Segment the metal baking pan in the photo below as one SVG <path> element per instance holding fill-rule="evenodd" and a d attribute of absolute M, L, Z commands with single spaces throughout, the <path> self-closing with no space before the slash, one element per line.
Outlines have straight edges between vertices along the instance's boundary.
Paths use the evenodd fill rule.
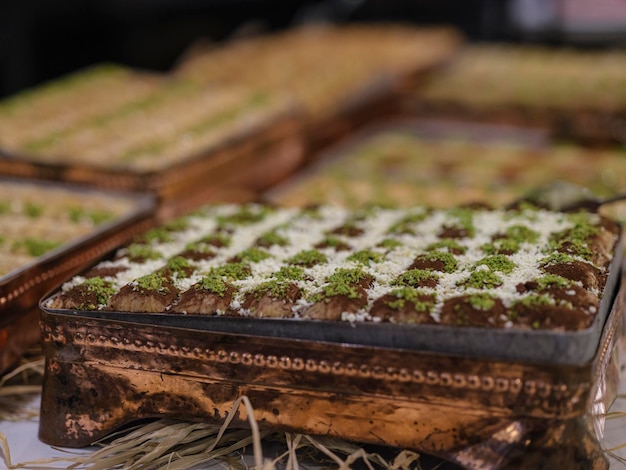
<path fill-rule="evenodd" d="M 207 84 L 224 83 L 263 89 L 272 93 L 290 92 L 304 109 L 307 144 L 312 149 L 320 149 L 345 136 L 364 124 L 398 111 L 405 90 L 418 88 L 427 77 L 449 61 L 461 46 L 463 39 L 456 30 L 449 28 L 412 28 L 397 24 L 343 26 L 321 25 L 296 28 L 279 33 L 242 38 L 228 41 L 220 46 L 193 45 L 181 59 L 174 71 L 175 76 Z M 353 61 L 362 62 L 356 68 L 344 59 L 353 55 Z M 398 55 L 405 51 L 402 60 L 394 57 L 393 50 Z"/>
<path fill-rule="evenodd" d="M 60 244 L 40 254 L 19 258 L 8 253 L 2 253 L 13 267 L 0 276 L 0 370 L 4 370 L 12 364 L 26 348 L 34 345 L 39 339 L 38 314 L 38 303 L 41 297 L 64 279 L 82 270 L 138 233 L 145 230 L 154 224 L 155 201 L 153 195 L 95 190 L 69 185 L 37 181 L 3 178 L 0 185 L 11 191 L 11 204 L 26 205 L 24 195 L 38 194 L 44 202 L 56 196 L 78 201 L 74 206 L 81 207 L 81 203 L 97 200 L 117 204 L 117 210 L 111 210 L 111 218 L 88 229 L 82 229 L 82 233 L 59 240 Z M 54 239 L 53 231 L 64 224 L 60 219 L 51 217 L 42 223 L 42 219 L 35 220 L 37 215 L 31 213 L 33 229 L 36 222 L 40 223 L 39 230 L 44 230 L 43 241 Z M 30 234 L 27 230 L 18 234 L 20 239 L 27 240 Z M 31 210 L 45 212 L 48 208 L 43 205 Z M 5 233 L 7 226 L 3 226 L 0 233 Z M 5 245 L 11 241 L 7 237 Z"/>
<path fill-rule="evenodd" d="M 613 305 L 621 277 L 622 255 L 622 243 L 620 239 L 610 266 L 607 281 L 597 315 L 590 327 L 582 331 L 571 332 L 443 326 L 437 325 L 398 325 L 387 323 L 334 322 L 293 319 L 226 317 L 211 315 L 152 313 L 132 313 L 108 311 L 79 311 L 51 309 L 46 306 L 47 298 L 42 300 L 41 309 L 49 314 L 62 315 L 135 323 L 172 328 L 274 338 L 285 338 L 309 341 L 357 345 L 459 355 L 467 357 L 477 357 L 547 364 L 585 364 L 595 355 L 606 318 Z"/>
<path fill-rule="evenodd" d="M 550 163 L 550 140 L 544 132 L 510 126 L 446 121 L 430 119 L 410 119 L 394 117 L 381 120 L 364 128 L 332 146 L 319 151 L 314 162 L 264 193 L 263 198 L 271 203 L 292 206 L 326 203 L 355 207 L 370 203 L 379 203 L 403 206 L 419 203 L 436 207 L 444 207 L 482 200 L 496 206 L 507 203 L 512 198 L 541 184 L 561 177 L 559 158 L 552 171 L 538 172 L 536 163 Z M 589 171 L 576 171 L 572 178 L 595 178 L 599 170 Z M 578 152 L 575 156 L 581 165 L 584 160 Z M 533 164 L 522 164 L 522 159 Z"/>
<path fill-rule="evenodd" d="M 468 469 L 565 468 L 584 470 L 589 468 L 608 469 L 608 460 L 601 444 L 604 414 L 615 397 L 618 366 L 616 350 L 623 323 L 624 289 L 614 288 L 615 298 L 599 338 L 594 339 L 595 355 L 585 364 L 544 364 L 353 344 L 260 336 L 247 328 L 245 334 L 115 320 L 42 311 L 42 324 L 46 362 L 39 433 L 40 439 L 52 445 L 76 447 L 88 445 L 136 420 L 160 417 L 221 424 L 241 395 L 249 398 L 254 410 L 239 409 L 231 425 L 245 427 L 252 417 L 265 429 L 324 435 L 368 443 L 411 449 L 438 456 Z"/>
<path fill-rule="evenodd" d="M 171 202 L 192 195 L 195 189 L 204 189 L 208 185 L 218 186 L 226 182 L 236 185 L 243 185 L 250 180 L 250 175 L 244 171 L 247 180 L 241 181 L 239 169 L 260 164 L 259 159 L 264 158 L 263 165 L 269 169 L 269 181 L 265 181 L 265 174 L 258 174 L 252 182 L 261 188 L 266 188 L 271 182 L 287 175 L 298 166 L 303 156 L 299 120 L 295 111 L 285 110 L 286 112 L 263 124 L 231 136 L 220 144 L 171 166 L 163 171 L 150 171 L 142 172 L 91 167 L 83 164 L 68 164 L 61 161 L 39 162 L 24 154 L 0 152 L 0 174 L 14 176 L 89 185 L 98 188 L 129 191 L 152 192 L 162 201 Z M 281 156 L 288 151 L 288 158 L 279 158 L 274 162 L 274 156 Z"/>
<path fill-rule="evenodd" d="M 313 163 L 297 171 L 289 178 L 265 192 L 261 197 L 270 203 L 289 206 L 331 203 L 355 208 L 372 203 L 406 207 L 417 203 L 437 207 L 445 207 L 476 202 L 496 206 L 505 205 L 515 198 L 558 180 L 562 180 L 586 188 L 600 197 L 612 197 L 626 187 L 626 160 L 619 149 L 561 145 L 551 139 L 547 132 L 501 124 L 472 123 L 450 120 L 393 118 L 368 126 L 337 144 L 318 153 Z M 619 221 L 626 221 L 626 204 L 615 203 L 601 208 L 601 213 Z"/>
<path fill-rule="evenodd" d="M 0 175 L 4 175 L 81 184 L 106 189 L 154 193 L 167 214 L 185 212 L 197 200 L 199 192 L 217 191 L 230 186 L 247 187 L 258 191 L 283 178 L 298 167 L 304 155 L 300 109 L 289 99 L 281 96 L 267 96 L 247 90 L 201 87 L 170 77 L 160 77 L 160 81 L 145 94 L 102 111 L 96 109 L 93 114 L 77 120 L 74 126 L 50 130 L 46 124 L 56 122 L 55 115 L 30 116 L 33 129 L 43 128 L 42 134 L 29 135 L 25 141 L 2 147 L 0 138 Z M 80 89 L 72 94 L 70 90 L 58 97 L 59 114 L 81 98 Z"/>
<path fill-rule="evenodd" d="M 626 57 L 619 49 L 592 50 L 526 45 L 518 46 L 502 43 L 470 45 L 459 53 L 449 66 L 424 87 L 415 90 L 406 96 L 403 105 L 404 111 L 411 116 L 434 117 L 479 122 L 504 123 L 545 129 L 557 138 L 588 144 L 612 146 L 626 142 L 626 110 L 624 106 L 622 72 Z"/>

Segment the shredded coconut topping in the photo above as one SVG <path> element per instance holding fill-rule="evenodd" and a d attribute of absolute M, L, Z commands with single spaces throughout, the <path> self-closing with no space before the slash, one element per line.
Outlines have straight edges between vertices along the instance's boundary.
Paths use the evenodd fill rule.
<path fill-rule="evenodd" d="M 576 225 L 566 214 L 538 209 L 503 210 L 475 209 L 465 211 L 421 208 L 403 209 L 371 208 L 356 213 L 339 207 L 323 206 L 314 209 L 274 208 L 251 204 L 209 206 L 186 217 L 186 227 L 171 231 L 163 240 L 151 240 L 148 247 L 157 255 L 156 259 L 130 261 L 127 249 L 121 249 L 115 261 L 104 261 L 100 266 L 125 268 L 104 278 L 119 289 L 140 277 L 162 271 L 169 260 L 210 236 L 219 234 L 229 241 L 221 246 L 209 246 L 213 256 L 203 259 L 188 259 L 191 273 L 171 275 L 171 281 L 181 293 L 191 290 L 209 274 L 235 260 L 248 266 L 250 275 L 225 280 L 235 289 L 226 311 L 202 312 L 209 314 L 256 316 L 254 307 L 249 307 L 249 299 L 262 285 L 275 282 L 277 273 L 283 268 L 296 266 L 301 269 L 301 277 L 288 280 L 299 289 L 299 296 L 289 302 L 287 311 L 291 318 L 305 318 L 314 305 L 328 303 L 333 294 L 323 295 L 332 283 L 331 276 L 345 269 L 365 274 L 372 281 L 361 286 L 366 296 L 358 308 L 340 312 L 339 320 L 350 322 L 372 322 L 385 321 L 379 314 L 372 314 L 372 307 L 388 295 L 396 296 L 384 305 L 400 312 L 407 302 L 417 302 L 396 292 L 403 287 L 433 299 L 427 313 L 434 322 L 440 322 L 445 303 L 462 296 L 487 295 L 500 300 L 507 309 L 536 294 L 521 288 L 546 276 L 545 267 L 554 251 L 554 240 Z M 493 251 L 491 246 L 521 226 L 532 235 L 518 240 L 515 251 Z M 400 277 L 410 269 L 431 272 L 434 285 L 401 284 Z M 443 259 L 445 255 L 454 262 L 454 267 L 441 269 L 429 264 L 419 265 L 418 260 Z M 277 234 L 284 243 L 258 246 L 257 239 L 267 232 Z M 569 279 L 564 292 L 573 302 L 577 292 L 572 287 L 582 288 L 579 280 Z M 606 266 L 594 266 L 590 260 L 574 252 L 566 262 L 579 261 L 602 271 Z M 77 276 L 64 285 L 62 291 L 67 292 L 85 282 L 85 277 Z M 247 259 L 241 255 L 252 248 L 261 250 L 261 259 Z M 515 320 L 502 313 L 495 317 L 505 327 L 513 326 Z M 451 228 L 463 228 L 465 235 L 446 237 L 444 232 Z M 306 251 L 317 260 L 309 262 L 297 260 Z M 590 215 L 587 222 L 595 227 L 599 219 Z M 587 291 L 595 295 L 602 291 L 590 286 Z M 569 302 L 551 300 L 554 305 L 571 305 Z M 345 244 L 349 249 L 339 249 L 335 243 Z M 587 311 L 594 313 L 598 310 L 592 305 Z M 492 308 L 487 304 L 477 310 Z M 386 321 L 397 322 L 392 316 Z"/>

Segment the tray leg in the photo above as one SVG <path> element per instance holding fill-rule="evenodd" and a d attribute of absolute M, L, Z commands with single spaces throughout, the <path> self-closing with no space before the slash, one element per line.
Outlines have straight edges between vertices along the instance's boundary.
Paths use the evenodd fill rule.
<path fill-rule="evenodd" d="M 127 425 L 144 419 L 169 417 L 175 419 L 195 421 L 201 416 L 205 422 L 222 423 L 231 410 L 233 402 L 242 394 L 238 386 L 178 375 L 71 362 L 58 362 L 49 360 L 46 365 L 46 373 L 44 378 L 39 431 L 39 439 L 50 445 L 66 447 L 81 447 L 88 446 Z M 233 419 L 233 426 L 245 426 L 245 419 Z"/>
<path fill-rule="evenodd" d="M 515 470 L 523 468 L 538 470 L 566 469 L 571 470 L 606 470 L 610 467 L 608 460 L 597 440 L 591 434 L 584 418 L 575 418 L 567 421 L 541 421 L 529 422 L 515 421 L 493 433 L 492 437 L 471 447 L 467 447 L 449 456 L 449 460 L 460 465 L 468 470 Z"/>

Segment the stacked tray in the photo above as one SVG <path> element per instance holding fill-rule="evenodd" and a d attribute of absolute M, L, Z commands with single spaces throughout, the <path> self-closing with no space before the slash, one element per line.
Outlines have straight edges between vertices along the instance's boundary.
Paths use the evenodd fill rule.
<path fill-rule="evenodd" d="M 538 187 L 547 186 L 559 180 L 584 188 L 599 196 L 611 196 L 626 189 L 626 159 L 620 149 L 592 149 L 552 142 L 545 133 L 511 126 L 429 120 L 390 120 L 379 125 L 372 126 L 322 153 L 316 162 L 266 193 L 266 199 L 277 204 L 297 206 L 320 203 L 332 203 L 354 208 L 369 203 L 405 206 L 418 202 L 435 207 L 473 203 L 484 203 L 499 206 L 525 195 Z M 616 204 L 605 210 L 620 221 L 626 218 L 623 204 Z"/>
<path fill-rule="evenodd" d="M 386 209 L 375 206 L 353 211 L 333 206 L 292 209 L 251 204 L 207 207 L 144 234 L 112 256 L 73 278 L 41 302 L 46 360 L 40 438 L 53 445 L 84 446 L 132 420 L 160 416 L 207 421 L 223 419 L 239 396 L 251 398 L 255 420 L 270 428 L 355 439 L 362 442 L 412 448 L 439 456 L 469 468 L 535 468 L 541 461 L 554 468 L 607 468 L 601 445 L 601 420 L 593 410 L 607 407 L 614 398 L 615 348 L 623 310 L 620 226 L 593 213 L 559 213 L 525 205 L 505 210 L 476 207 Z M 244 426 L 247 416 L 243 409 L 235 421 Z"/>
<path fill-rule="evenodd" d="M 291 101 L 276 94 L 270 95 L 246 89 L 210 88 L 167 77 L 156 77 L 114 66 L 99 66 L 64 77 L 53 83 L 16 96 L 0 105 L 0 119 L 4 120 L 0 140 L 0 173 L 84 184 L 95 187 L 156 193 L 165 215 L 174 214 L 208 198 L 222 188 L 245 186 L 250 189 L 263 188 L 282 177 L 297 166 L 302 156 L 302 147 L 298 112 Z"/>
<path fill-rule="evenodd" d="M 308 138 L 312 146 L 317 148 L 349 132 L 361 123 L 377 118 L 393 110 L 400 89 L 414 87 L 429 73 L 448 60 L 462 42 L 456 31 L 442 28 L 423 29 L 397 25 L 351 25 L 300 28 L 270 35 L 237 40 L 219 47 L 197 48 L 184 57 L 176 71 L 176 75 L 202 83 L 217 84 L 231 83 L 271 93 L 290 92 L 306 112 Z"/>
<path fill-rule="evenodd" d="M 163 80 L 162 76 L 150 73 L 136 72 L 115 64 L 100 64 L 15 95 L 0 102 L 0 148 L 7 153 L 19 152 L 29 148 L 36 148 L 58 137 L 78 126 L 83 126 L 91 121 L 118 112 L 119 108 L 132 107 L 134 103 L 146 100 L 156 94 Z"/>
<path fill-rule="evenodd" d="M 0 187 L 0 370 L 5 371 L 28 348 L 38 343 L 40 337 L 38 302 L 43 295 L 67 277 L 76 273 L 153 223 L 154 201 L 152 197 L 92 190 L 57 184 L 9 179 L 1 179 Z"/>
<path fill-rule="evenodd" d="M 533 46 L 521 46 L 492 44 L 467 46 L 450 64 L 425 86 L 416 90 L 406 104 L 410 113 L 422 116 L 505 123 L 546 128 L 558 137 L 594 144 L 626 143 L 626 77 L 623 71 L 626 66 L 626 54 L 620 50 L 582 50 Z"/>

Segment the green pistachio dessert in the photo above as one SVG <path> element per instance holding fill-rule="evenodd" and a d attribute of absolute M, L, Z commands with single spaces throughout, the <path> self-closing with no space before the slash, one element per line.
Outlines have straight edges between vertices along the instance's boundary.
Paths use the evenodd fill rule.
<path fill-rule="evenodd" d="M 10 175 L 12 164 L 32 165 L 63 170 L 62 176 L 83 182 L 83 173 L 106 171 L 144 175 L 160 174 L 178 164 L 199 158 L 228 146 L 233 139 L 244 138 L 293 111 L 292 101 L 281 94 L 270 94 L 248 89 L 235 89 L 228 84 L 217 87 L 208 87 L 184 80 L 135 72 L 120 66 L 103 64 L 69 75 L 0 102 L 0 148 L 9 157 L 1 162 Z"/>
<path fill-rule="evenodd" d="M 526 106 L 535 108 L 571 110 L 594 109 L 609 111 L 626 110 L 626 75 L 622 72 L 626 66 L 626 54 L 619 50 L 589 51 L 563 48 L 552 48 L 545 46 L 516 46 L 500 44 L 468 46 L 446 70 L 433 79 L 430 84 L 417 92 L 425 100 L 455 103 L 479 110 L 486 110 L 506 106 Z"/>
<path fill-rule="evenodd" d="M 116 114 L 123 110 L 130 111 L 137 103 L 150 99 L 162 85 L 163 78 L 155 74 L 141 73 L 117 64 L 100 64 L 69 74 L 19 93 L 0 102 L 0 147 L 11 152 L 23 151 L 46 139 L 51 140 L 62 137 L 72 129 L 88 125 Z"/>
<path fill-rule="evenodd" d="M 356 322 L 473 326 L 502 329 L 574 331 L 589 327 L 598 315 L 610 267 L 620 236 L 620 227 L 607 218 L 587 212 L 567 213 L 551 211 L 524 204 L 507 210 L 459 206 L 443 210 L 425 207 L 393 208 L 370 206 L 354 210 L 327 205 L 304 208 L 280 208 L 254 204 L 207 206 L 176 221 L 143 234 L 107 260 L 65 283 L 58 295 L 49 298 L 47 307 L 77 310 L 227 316 Z"/>
<path fill-rule="evenodd" d="M 470 203 L 486 203 L 496 206 L 502 206 L 538 187 L 547 186 L 560 179 L 584 188 L 601 197 L 623 192 L 626 187 L 626 155 L 622 149 L 593 149 L 570 145 L 528 145 L 523 142 L 502 138 L 478 142 L 463 135 L 440 139 L 431 139 L 412 131 L 411 124 L 404 124 L 375 130 L 364 136 L 358 136 L 331 151 L 315 165 L 310 166 L 298 176 L 275 187 L 266 195 L 269 200 L 279 205 L 336 204 L 353 208 L 368 204 L 411 206 L 416 201 L 429 206 L 443 208 Z M 605 213 L 619 220 L 626 220 L 626 209 L 623 204 L 613 204 Z"/>
<path fill-rule="evenodd" d="M 426 85 L 417 89 L 407 101 L 409 109 L 423 116 L 526 125 L 548 129 L 554 136 L 591 143 L 624 143 L 626 139 L 624 124 L 626 117 L 626 55 L 623 50 L 589 50 L 540 46 L 518 46 L 501 44 L 467 46 L 450 64 Z"/>
<path fill-rule="evenodd" d="M 180 77 L 207 84 L 231 84 L 270 93 L 290 93 L 313 119 L 327 117 L 360 96 L 375 90 L 368 87 L 386 86 L 392 77 L 408 77 L 417 72 L 430 69 L 444 63 L 457 49 L 462 40 L 454 30 L 442 28 L 416 28 L 408 26 L 378 24 L 372 25 L 332 26 L 299 28 L 263 36 L 246 38 L 230 42 L 218 48 L 212 47 L 204 51 L 198 51 L 183 60 L 175 74 Z"/>

